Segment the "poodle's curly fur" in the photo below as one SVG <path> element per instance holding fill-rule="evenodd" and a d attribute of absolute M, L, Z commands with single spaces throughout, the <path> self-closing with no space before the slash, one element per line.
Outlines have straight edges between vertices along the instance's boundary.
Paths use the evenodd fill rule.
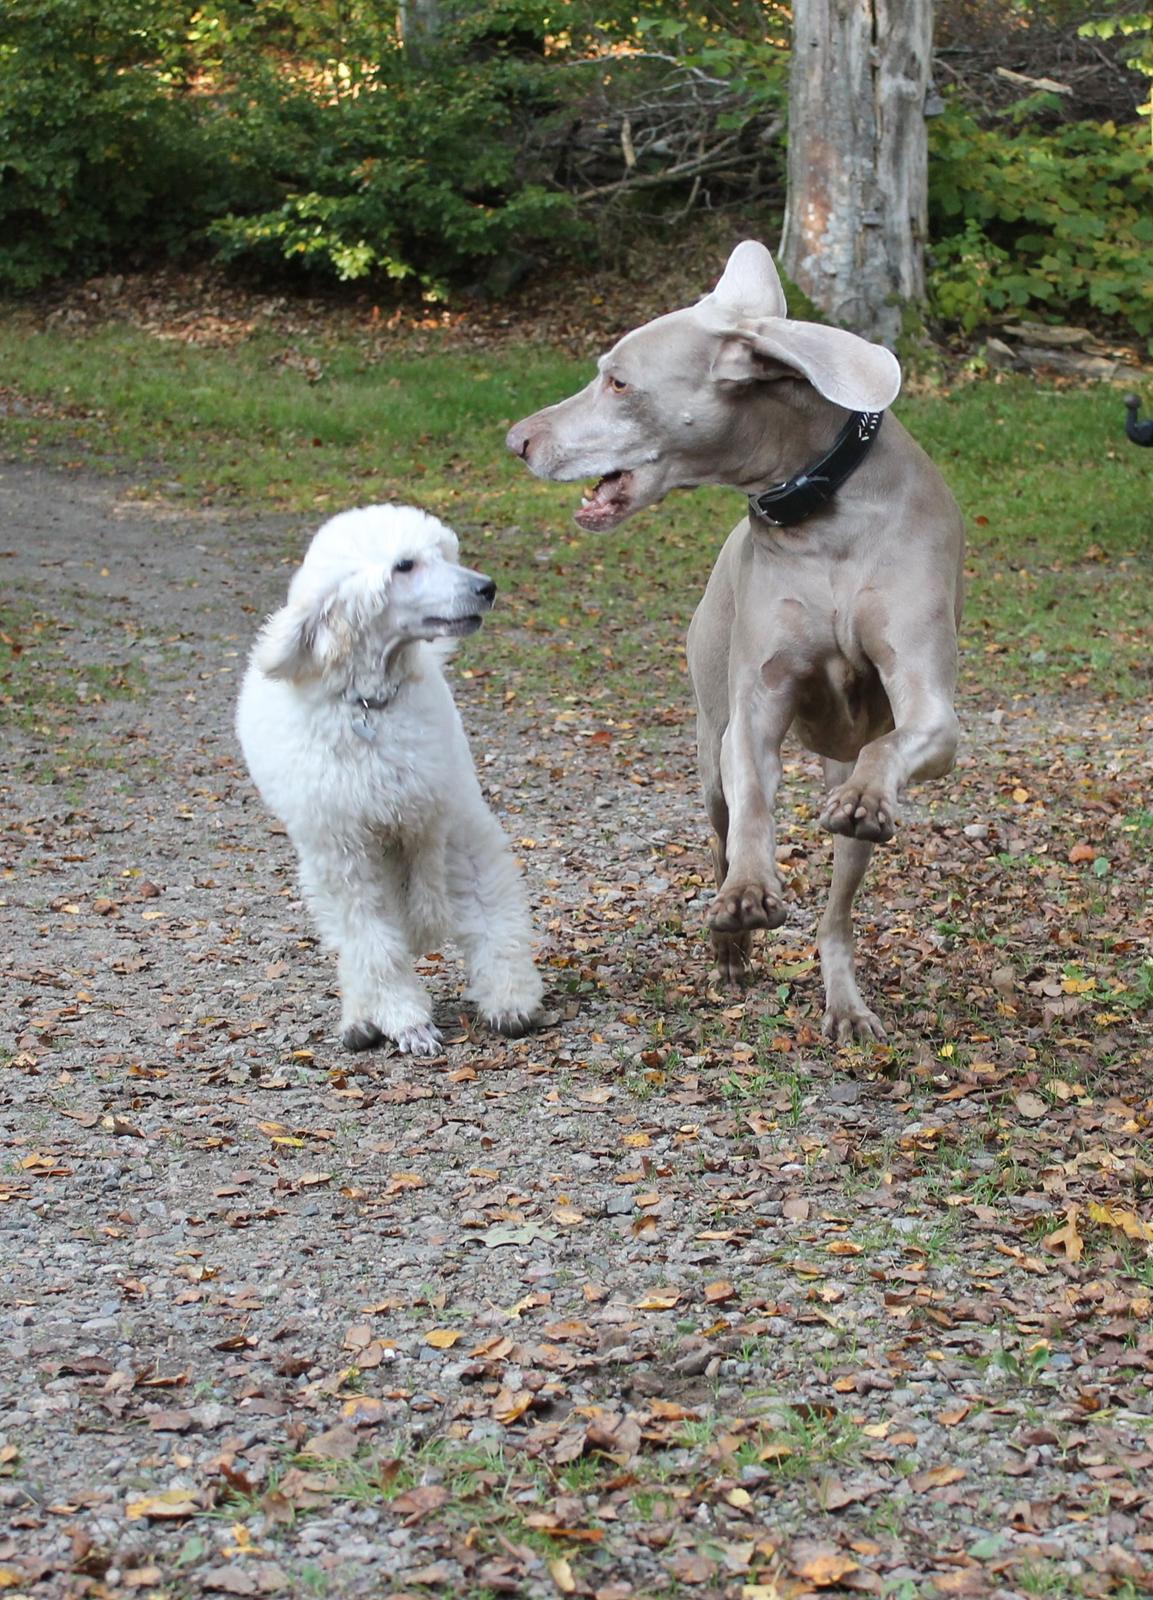
<path fill-rule="evenodd" d="M 390 1038 L 403 1053 L 435 1055 L 441 1043 L 412 960 L 454 937 L 470 973 L 468 994 L 490 1027 L 514 1035 L 530 1026 L 544 992 L 532 959 L 532 931 L 523 881 L 505 838 L 481 793 L 465 734 L 441 667 L 453 638 L 477 629 L 496 592 L 491 579 L 458 565 L 457 536 L 437 519 L 409 506 L 379 505 L 342 513 L 321 527 L 290 587 L 287 604 L 269 619 L 254 646 L 238 703 L 236 728 L 249 770 L 266 804 L 281 820 L 298 852 L 302 893 L 324 941 L 339 954 L 343 1040 L 348 1049 L 365 1049 Z"/>

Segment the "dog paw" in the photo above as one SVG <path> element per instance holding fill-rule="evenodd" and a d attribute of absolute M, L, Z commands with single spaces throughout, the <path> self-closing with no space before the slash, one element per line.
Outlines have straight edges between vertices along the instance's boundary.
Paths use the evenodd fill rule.
<path fill-rule="evenodd" d="M 369 1020 L 357 1020 L 348 1025 L 344 1030 L 342 1036 L 342 1044 L 348 1051 L 361 1052 L 376 1048 L 384 1042 L 385 1036 L 381 1029 Z"/>
<path fill-rule="evenodd" d="M 826 800 L 819 819 L 821 826 L 830 832 L 877 843 L 885 843 L 893 838 L 895 831 L 894 809 L 887 796 L 849 781 L 832 790 Z"/>
<path fill-rule="evenodd" d="M 709 910 L 706 921 L 715 934 L 740 933 L 757 929 L 773 929 L 782 925 L 786 918 L 786 908 L 777 891 L 762 884 L 749 884 L 731 889 L 722 888 Z"/>
<path fill-rule="evenodd" d="M 492 1031 L 509 1038 L 518 1038 L 528 1033 L 534 1025 L 537 1016 L 534 1012 L 511 1010 L 485 1014 L 484 1021 Z"/>
<path fill-rule="evenodd" d="M 395 1036 L 395 1044 L 399 1053 L 422 1057 L 432 1057 L 442 1054 L 443 1050 L 441 1035 L 431 1023 L 420 1023 L 400 1030 Z"/>
<path fill-rule="evenodd" d="M 831 1003 L 824 1012 L 822 1030 L 825 1037 L 841 1045 L 877 1043 L 885 1044 L 887 1036 L 881 1020 L 859 1000 L 854 1003 Z"/>
<path fill-rule="evenodd" d="M 739 987 L 747 978 L 751 962 L 752 936 L 747 932 L 733 934 L 714 931 L 711 936 L 711 944 L 715 964 L 712 976 L 717 985 L 727 987 Z"/>

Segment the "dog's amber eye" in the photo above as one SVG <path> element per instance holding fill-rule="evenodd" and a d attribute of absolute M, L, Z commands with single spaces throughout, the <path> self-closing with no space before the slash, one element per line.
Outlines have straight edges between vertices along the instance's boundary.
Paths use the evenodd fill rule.
<path fill-rule="evenodd" d="M 405 573 L 413 571 L 416 564 L 413 559 L 404 559 L 395 563 L 393 570 L 396 573 Z"/>
<path fill-rule="evenodd" d="M 628 384 L 624 381 L 610 374 L 607 378 L 607 384 L 611 391 L 618 394 L 623 392 L 628 388 Z"/>

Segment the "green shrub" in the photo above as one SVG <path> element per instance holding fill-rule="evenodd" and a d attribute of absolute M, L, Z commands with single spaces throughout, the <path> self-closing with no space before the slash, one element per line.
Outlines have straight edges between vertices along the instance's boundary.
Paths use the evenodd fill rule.
<path fill-rule="evenodd" d="M 969 331 L 1005 312 L 1067 318 L 1094 313 L 1127 321 L 1139 334 L 1153 335 L 1153 274 L 1148 270 L 1153 239 L 1153 171 L 1147 126 L 1073 123 L 1046 131 L 1025 123 L 1013 130 L 980 126 L 968 112 L 955 105 L 930 126 L 930 297 L 938 316 Z"/>
<path fill-rule="evenodd" d="M 394 47 L 351 90 L 325 97 L 265 73 L 239 85 L 230 108 L 237 157 L 268 174 L 258 206 L 236 206 L 208 231 L 223 258 L 275 262 L 346 280 L 374 275 L 417 276 L 426 284 L 515 270 L 517 256 L 578 239 L 583 231 L 568 195 L 545 186 L 525 163 L 518 123 L 550 114 L 539 67 L 506 57 L 470 64 L 444 49 L 415 72 Z"/>
<path fill-rule="evenodd" d="M 91 270 L 142 238 L 161 246 L 181 244 L 199 222 L 198 210 L 219 159 L 214 152 L 215 129 L 174 81 L 162 58 L 179 26 L 179 13 L 153 0 L 8 0 L 0 10 L 0 284 L 27 289 L 62 271 Z"/>

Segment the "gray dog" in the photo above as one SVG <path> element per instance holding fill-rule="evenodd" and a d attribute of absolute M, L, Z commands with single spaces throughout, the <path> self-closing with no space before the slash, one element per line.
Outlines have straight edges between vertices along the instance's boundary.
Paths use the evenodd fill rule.
<path fill-rule="evenodd" d="M 747 969 L 753 930 L 778 927 L 787 916 L 776 860 L 773 808 L 781 773 L 781 743 L 790 728 L 823 762 L 828 791 L 819 822 L 836 836 L 832 890 L 818 936 L 826 999 L 824 1032 L 840 1042 L 885 1037 L 880 1021 L 863 1001 L 856 982 L 851 907 L 875 843 L 893 838 L 899 792 L 911 781 L 945 774 L 953 764 L 958 730 L 954 709 L 964 536 L 960 510 L 936 469 L 895 418 L 883 416 L 900 388 L 900 368 L 890 352 L 843 330 L 786 319 L 785 296 L 768 250 L 750 240 L 736 246 L 714 291 L 693 307 L 663 316 L 625 336 L 600 360 L 598 376 L 583 391 L 516 424 L 507 442 L 538 477 L 561 481 L 598 479 L 575 518 L 587 531 L 607 530 L 675 488 L 720 483 L 749 495 L 749 512 L 725 543 L 690 627 L 687 652 L 698 708 L 698 748 L 719 889 L 707 917 L 720 976 L 737 981 Z"/>

